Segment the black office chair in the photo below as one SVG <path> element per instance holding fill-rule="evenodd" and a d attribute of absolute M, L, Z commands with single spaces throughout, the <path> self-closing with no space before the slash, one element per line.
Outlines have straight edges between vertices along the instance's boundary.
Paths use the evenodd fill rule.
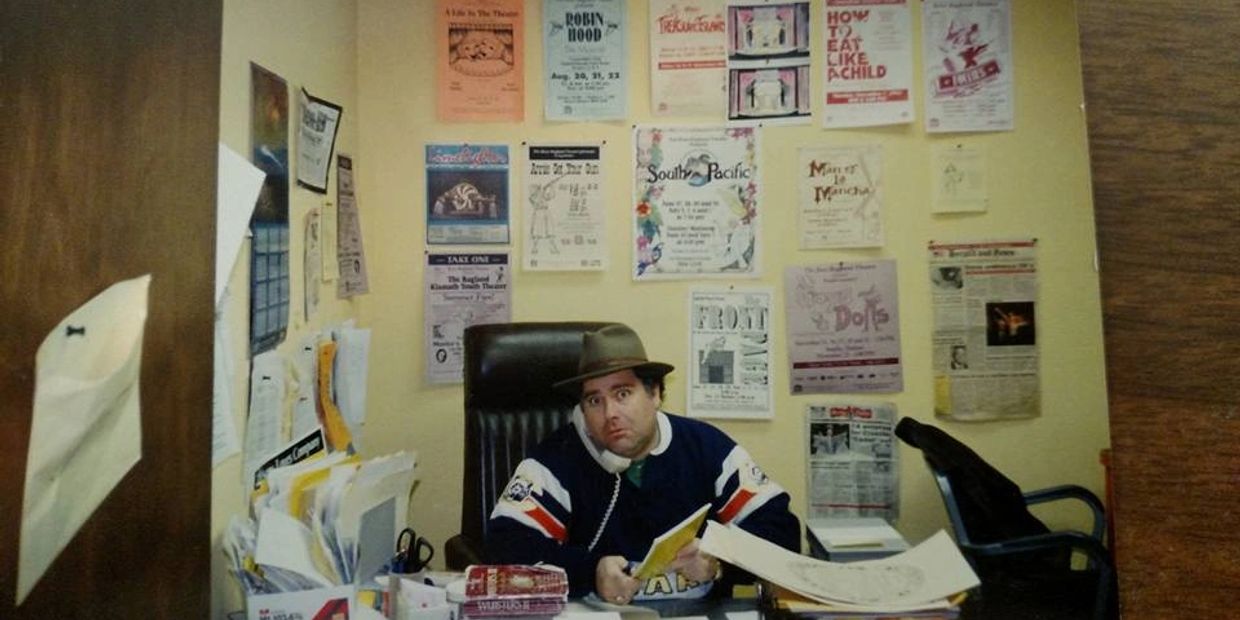
<path fill-rule="evenodd" d="M 609 324 L 602 322 L 559 322 L 555 323 L 515 323 L 474 325 L 464 331 L 464 398 L 465 432 L 463 498 L 460 532 L 445 543 L 445 560 L 448 570 L 462 570 L 466 565 L 485 562 L 484 543 L 490 514 L 498 497 L 518 464 L 543 438 L 567 422 L 576 403 L 572 397 L 552 389 L 552 383 L 577 374 L 583 334 Z"/>
<path fill-rule="evenodd" d="M 1063 485 L 1026 493 L 976 453 L 940 429 L 905 416 L 897 425 L 894 433 L 908 445 L 920 449 L 940 491 L 959 548 L 978 573 L 983 585 L 977 601 L 970 601 L 981 617 L 1065 619 L 1078 617 L 1100 620 L 1116 617 L 1115 574 L 1110 555 L 1102 542 L 1105 523 L 1103 506 L 1095 494 L 1078 485 Z M 1068 498 L 1082 500 L 1093 513 L 1092 531 L 1088 534 L 1076 531 L 1052 531 L 1027 509 L 1029 505 Z M 1088 560 L 1084 570 L 1072 570 L 1071 552 L 1081 551 Z"/>

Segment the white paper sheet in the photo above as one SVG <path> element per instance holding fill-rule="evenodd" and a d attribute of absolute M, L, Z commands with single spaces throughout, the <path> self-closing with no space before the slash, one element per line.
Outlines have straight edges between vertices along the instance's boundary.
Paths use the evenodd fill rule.
<path fill-rule="evenodd" d="M 311 556 L 312 543 L 312 532 L 302 523 L 293 517 L 271 508 L 262 511 L 260 520 L 255 555 L 255 562 L 263 566 L 272 566 L 287 570 L 307 578 L 321 586 L 337 585 L 324 575 Z"/>
<path fill-rule="evenodd" d="M 274 349 L 253 357 L 252 363 L 249 406 L 245 433 L 243 483 L 248 487 L 254 484 L 254 474 L 262 463 L 283 445 L 282 420 L 286 386 L 284 360 Z"/>
<path fill-rule="evenodd" d="M 935 603 L 946 597 L 977 586 L 980 582 L 949 536 L 943 530 L 906 552 L 879 560 L 845 563 L 835 563 L 814 559 L 787 550 L 736 527 L 727 527 L 713 521 L 708 523 L 701 541 L 701 550 L 803 596 L 827 603 L 841 603 L 875 608 L 904 607 Z"/>
<path fill-rule="evenodd" d="M 150 275 L 116 283 L 62 320 L 41 343 L 36 356 L 36 388 L 25 479 L 16 600 L 18 606 L 87 519 L 141 457 L 141 432 L 139 376 Z"/>
<path fill-rule="evenodd" d="M 234 377 L 233 373 L 231 348 L 228 343 L 229 330 L 222 316 L 218 314 L 215 319 L 214 342 L 212 464 L 213 469 L 226 459 L 241 451 L 234 418 L 232 385 Z"/>
<path fill-rule="evenodd" d="M 215 270 L 215 303 L 218 308 L 242 242 L 246 233 L 263 181 L 266 175 L 247 160 L 224 145 L 219 143 L 218 152 L 216 255 Z"/>

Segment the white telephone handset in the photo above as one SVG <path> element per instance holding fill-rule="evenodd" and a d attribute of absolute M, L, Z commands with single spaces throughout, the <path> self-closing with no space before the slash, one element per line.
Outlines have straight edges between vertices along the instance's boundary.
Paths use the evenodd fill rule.
<path fill-rule="evenodd" d="M 596 445 L 586 431 L 584 415 L 578 404 L 573 410 L 571 417 L 572 422 L 583 444 L 591 456 L 609 473 L 621 473 L 631 465 L 631 459 L 626 458 L 609 451 Z"/>

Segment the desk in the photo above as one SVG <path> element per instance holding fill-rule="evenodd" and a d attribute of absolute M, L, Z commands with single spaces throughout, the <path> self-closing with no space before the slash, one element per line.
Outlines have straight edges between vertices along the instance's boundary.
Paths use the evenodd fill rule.
<path fill-rule="evenodd" d="M 733 599 L 686 599 L 659 601 L 637 601 L 625 607 L 629 609 L 640 607 L 656 612 L 660 618 L 706 617 L 710 620 L 730 620 L 728 613 L 749 612 L 757 612 L 759 619 L 769 620 L 776 617 L 788 617 L 788 614 L 771 610 L 759 604 L 758 598 L 735 598 Z M 566 611 L 605 611 L 621 608 L 610 606 L 595 606 L 575 600 L 570 600 L 570 606 Z M 638 615 L 620 611 L 623 618 Z"/>

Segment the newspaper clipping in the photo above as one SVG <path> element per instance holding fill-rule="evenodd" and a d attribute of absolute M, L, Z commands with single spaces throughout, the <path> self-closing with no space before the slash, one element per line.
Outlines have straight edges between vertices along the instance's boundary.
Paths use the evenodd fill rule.
<path fill-rule="evenodd" d="M 922 30 L 925 91 L 925 127 L 929 133 L 1010 130 L 1014 128 L 1013 96 L 1013 67 L 1011 57 L 1010 5 L 1008 0 L 926 0 L 923 6 Z"/>
<path fill-rule="evenodd" d="M 369 292 L 365 256 L 360 219 L 355 193 L 353 174 L 354 163 L 351 157 L 337 154 L 338 175 L 337 198 L 339 205 L 337 234 L 339 278 L 337 282 L 337 297 L 344 299 Z"/>
<path fill-rule="evenodd" d="M 825 17 L 825 110 L 823 125 L 827 128 L 862 127 L 912 122 L 913 117 L 912 100 L 913 62 L 910 9 L 906 0 L 826 0 Z"/>
<path fill-rule="evenodd" d="M 426 375 L 428 383 L 458 383 L 462 381 L 463 359 L 463 332 L 467 326 L 482 323 L 507 322 L 511 320 L 511 296 L 509 258 L 508 253 L 472 254 L 442 254 L 428 253 L 425 278 L 424 339 L 426 343 Z"/>
<path fill-rule="evenodd" d="M 726 74 L 727 42 L 723 0 L 650 0 L 650 85 L 652 113 L 657 116 L 675 115 L 686 116 L 696 115 L 722 117 L 726 101 Z"/>
<path fill-rule="evenodd" d="M 602 145 L 526 145 L 525 178 L 524 269 L 529 270 L 603 270 L 608 266 L 605 242 L 605 208 L 601 159 Z"/>
<path fill-rule="evenodd" d="M 680 128 L 636 127 L 634 131 L 634 262 L 634 280 L 690 278 L 709 276 L 757 276 L 759 208 L 758 132 L 754 127 L 693 126 Z"/>
<path fill-rule="evenodd" d="M 774 293 L 773 288 L 740 289 L 728 287 L 721 289 L 693 288 L 689 294 L 690 323 L 689 346 L 691 358 L 689 366 L 691 376 L 687 412 L 691 417 L 770 419 L 773 413 L 773 396 L 770 383 L 771 353 L 771 309 Z"/>
<path fill-rule="evenodd" d="M 890 522 L 898 517 L 898 467 L 893 430 L 896 418 L 895 405 L 890 403 L 874 404 L 807 404 L 807 435 L 809 439 L 808 493 L 809 501 L 808 520 L 837 517 L 882 517 Z"/>
<path fill-rule="evenodd" d="M 935 413 L 949 419 L 975 421 L 1034 417 L 1040 414 L 1039 360 L 1035 309 L 1037 293 L 1036 240 L 944 243 L 929 243 L 929 271 L 934 316 L 933 361 L 935 376 Z"/>
<path fill-rule="evenodd" d="M 894 259 L 788 267 L 785 272 L 785 287 L 791 393 L 900 392 L 903 388 L 903 379 L 896 272 Z"/>

